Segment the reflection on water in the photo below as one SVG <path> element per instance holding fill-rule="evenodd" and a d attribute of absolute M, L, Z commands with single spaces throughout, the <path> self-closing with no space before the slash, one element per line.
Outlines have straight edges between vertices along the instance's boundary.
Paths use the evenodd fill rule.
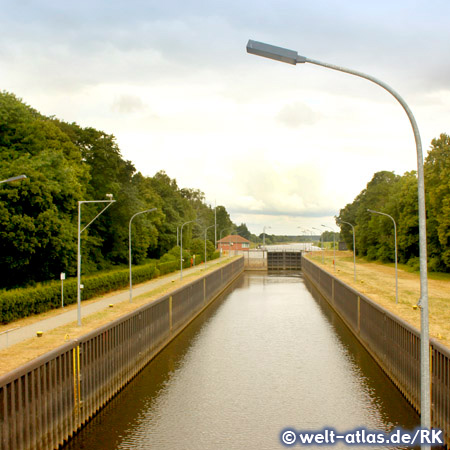
<path fill-rule="evenodd" d="M 216 302 L 172 343 L 67 446 L 71 449 L 240 449 L 267 449 L 282 448 L 279 439 L 280 431 L 288 426 L 300 430 L 319 430 L 328 425 L 342 432 L 362 426 L 387 431 L 398 425 L 411 429 L 420 423 L 417 415 L 332 311 L 319 299 L 315 300 L 300 276 L 257 273 L 246 273 Z"/>

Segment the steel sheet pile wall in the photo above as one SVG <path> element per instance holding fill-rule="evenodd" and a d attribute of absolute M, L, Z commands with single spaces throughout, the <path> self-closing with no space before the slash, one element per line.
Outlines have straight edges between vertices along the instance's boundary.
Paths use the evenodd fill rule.
<path fill-rule="evenodd" d="M 245 261 L 241 258 L 233 262 L 157 300 L 78 339 L 72 341 L 0 378 L 0 450 L 56 449 L 67 440 L 118 392 L 178 333 L 238 275 L 243 271 Z"/>
<path fill-rule="evenodd" d="M 341 281 L 337 279 L 306 258 L 302 259 L 302 271 L 332 306 L 375 359 L 412 405 L 420 412 L 420 335 L 419 331 Z M 447 447 L 450 447 L 450 350 L 430 338 L 430 351 L 432 358 L 432 426 L 443 430 Z"/>

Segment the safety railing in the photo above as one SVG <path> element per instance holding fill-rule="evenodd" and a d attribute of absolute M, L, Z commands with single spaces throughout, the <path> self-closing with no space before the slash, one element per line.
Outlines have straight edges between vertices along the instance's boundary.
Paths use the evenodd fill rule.
<path fill-rule="evenodd" d="M 118 392 L 178 333 L 232 281 L 244 270 L 244 259 L 240 258 L 191 283 L 112 322 L 82 337 L 69 342 L 58 348 L 1 377 L 0 382 L 0 450 L 56 449 L 66 441 L 91 418 Z"/>
<path fill-rule="evenodd" d="M 416 410 L 420 412 L 420 332 L 404 321 L 322 269 L 304 256 L 302 262 L 302 271 L 334 309 Z M 430 339 L 432 396 L 432 426 L 443 430 L 446 446 L 450 447 L 450 350 L 442 345 L 434 339 Z"/>

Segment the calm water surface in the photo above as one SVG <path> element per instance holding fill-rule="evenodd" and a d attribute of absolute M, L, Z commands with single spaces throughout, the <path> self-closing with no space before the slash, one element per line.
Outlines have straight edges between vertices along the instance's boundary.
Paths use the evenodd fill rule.
<path fill-rule="evenodd" d="M 419 418 L 384 374 L 355 340 L 336 316 L 319 297 L 315 298 L 300 276 L 259 273 L 244 273 L 231 288 L 173 342 L 68 445 L 67 449 L 155 449 L 159 450 L 188 449 L 283 449 L 279 439 L 280 431 L 287 427 L 316 430 L 330 426 L 341 432 L 360 427 L 389 431 L 395 426 L 413 428 L 419 424 Z"/>

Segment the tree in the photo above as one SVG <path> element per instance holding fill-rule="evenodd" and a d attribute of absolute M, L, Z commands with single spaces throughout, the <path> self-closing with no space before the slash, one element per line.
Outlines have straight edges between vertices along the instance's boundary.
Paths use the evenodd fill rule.
<path fill-rule="evenodd" d="M 182 224 L 191 220 L 195 220 L 195 213 L 188 199 L 183 197 L 175 179 L 172 180 L 163 170 L 156 173 L 153 177 L 149 178 L 149 182 L 154 191 L 162 198 L 162 209 L 165 219 L 158 227 L 159 238 L 157 248 L 152 254 L 153 257 L 158 257 L 163 254 L 176 245 L 177 227 L 180 228 Z M 187 248 L 190 243 L 192 228 L 190 224 L 183 227 L 183 247 Z"/>
<path fill-rule="evenodd" d="M 237 234 L 242 237 L 246 239 L 251 240 L 251 234 L 247 227 L 245 223 L 241 223 L 237 228 Z"/>
<path fill-rule="evenodd" d="M 235 230 L 235 226 L 231 220 L 229 214 L 224 206 L 216 206 L 217 223 L 217 227 L 218 239 L 220 239 L 220 233 L 223 229 L 222 238 L 230 234 Z"/>
<path fill-rule="evenodd" d="M 24 172 L 28 178 L 17 185 L 0 185 L 0 269 L 4 275 L 5 286 L 14 286 L 24 284 L 30 281 L 39 281 L 57 277 L 62 270 L 73 274 L 76 266 L 76 205 L 79 198 L 84 195 L 89 178 L 88 167 L 82 160 L 82 156 L 78 149 L 56 125 L 23 103 L 12 94 L 2 93 L 0 97 L 0 115 L 2 124 L 0 128 L 0 175 L 4 178 Z"/>
<path fill-rule="evenodd" d="M 431 267 L 435 270 L 450 270 L 450 137 L 446 134 L 441 134 L 439 139 L 433 139 L 431 143 L 431 149 L 426 159 L 424 166 L 425 182 L 427 197 L 427 232 L 429 245 L 429 249 L 428 253 L 431 260 Z"/>

